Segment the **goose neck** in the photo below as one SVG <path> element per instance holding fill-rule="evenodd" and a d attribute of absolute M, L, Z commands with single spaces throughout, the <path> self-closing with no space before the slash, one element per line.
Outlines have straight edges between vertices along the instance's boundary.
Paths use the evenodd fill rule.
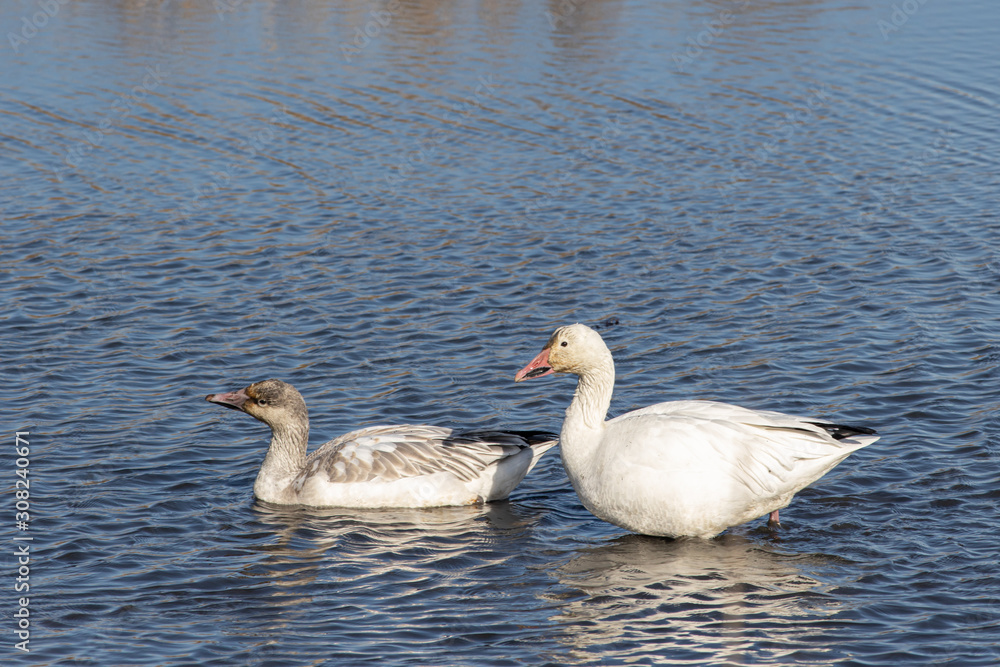
<path fill-rule="evenodd" d="M 602 427 L 607 415 L 613 390 L 615 376 L 613 362 L 608 358 L 605 362 L 580 374 L 578 384 L 572 401 L 567 411 L 567 420 L 583 426 L 587 429 L 598 429 Z"/>
<path fill-rule="evenodd" d="M 308 425 L 291 424 L 272 425 L 272 436 L 270 445 L 257 477 L 254 488 L 256 494 L 260 499 L 269 500 L 282 490 L 301 469 L 305 464 L 309 429 Z"/>

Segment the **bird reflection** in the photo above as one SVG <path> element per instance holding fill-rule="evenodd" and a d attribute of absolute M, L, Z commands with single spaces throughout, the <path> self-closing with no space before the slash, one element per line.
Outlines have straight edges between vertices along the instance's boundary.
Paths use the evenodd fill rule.
<path fill-rule="evenodd" d="M 504 501 L 480 505 L 418 509 L 352 510 L 348 509 L 289 507 L 255 501 L 253 508 L 261 528 L 259 551 L 268 557 L 251 565 L 255 577 L 267 577 L 279 586 L 296 588 L 313 582 L 321 573 L 328 579 L 331 568 L 341 572 L 349 572 L 354 565 L 366 576 L 376 577 L 399 568 L 398 557 L 421 550 L 436 558 L 471 545 L 482 545 L 512 539 L 534 526 L 541 517 Z"/>
<path fill-rule="evenodd" d="M 324 550 L 334 545 L 346 535 L 359 532 L 377 534 L 386 539 L 407 539 L 414 535 L 420 536 L 455 537 L 470 530 L 477 521 L 499 530 L 518 530 L 534 524 L 540 516 L 527 513 L 522 507 L 515 508 L 506 500 L 486 504 L 415 509 L 407 508 L 374 509 L 320 508 L 276 505 L 255 500 L 253 508 L 258 519 L 280 537 L 280 544 L 290 545 L 297 533 L 310 531 L 313 548 Z M 294 550 L 297 555 L 303 552 Z"/>
<path fill-rule="evenodd" d="M 628 644 L 637 656 L 651 654 L 739 664 L 760 660 L 760 639 L 765 636 L 774 642 L 768 652 L 770 658 L 782 655 L 781 640 L 796 638 L 799 648 L 811 622 L 830 616 L 833 606 L 823 592 L 823 583 L 804 574 L 799 567 L 817 558 L 777 552 L 772 546 L 738 534 L 727 534 L 712 540 L 690 538 L 673 540 L 629 534 L 583 552 L 557 570 L 560 583 L 579 595 L 566 595 L 554 620 L 565 627 L 565 642 L 572 657 L 591 660 L 605 648 L 613 653 Z M 818 645 L 817 656 L 826 649 Z"/>
<path fill-rule="evenodd" d="M 255 631 L 263 637 L 279 637 L 309 620 L 306 611 L 318 604 L 330 604 L 339 609 L 339 620 L 344 623 L 370 622 L 372 615 L 364 604 L 344 603 L 348 600 L 369 601 L 392 599 L 394 604 L 405 604 L 420 597 L 441 573 L 483 568 L 487 571 L 510 556 L 505 545 L 533 529 L 541 516 L 504 501 L 477 506 L 418 509 L 354 510 L 332 508 L 326 509 L 280 506 L 256 501 L 252 507 L 257 521 L 246 526 L 240 543 L 255 542 L 259 557 L 242 567 L 245 599 L 252 600 Z"/>

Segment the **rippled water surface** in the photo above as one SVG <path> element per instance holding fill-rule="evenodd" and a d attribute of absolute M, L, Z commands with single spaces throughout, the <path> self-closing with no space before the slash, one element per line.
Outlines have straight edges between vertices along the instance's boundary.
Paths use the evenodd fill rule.
<path fill-rule="evenodd" d="M 4 287 L 0 347 L 5 382 L 0 662 L 45 665 L 547 665 L 708 664 L 995 665 L 1000 663 L 1000 422 L 997 418 L 1000 315 L 1000 5 L 990 0 L 702 2 L 671 0 L 412 2 L 206 0 L 22 2 L 0 4 L 0 206 Z M 795 498 L 776 535 L 756 521 L 709 541 L 641 538 L 591 517 L 567 483 L 557 452 L 548 454 L 508 501 L 482 507 L 370 512 L 281 508 L 254 502 L 250 489 L 269 437 L 263 424 L 204 402 L 204 395 L 275 376 L 296 384 L 311 406 L 313 445 L 358 426 L 399 422 L 557 430 L 575 384 L 567 377 L 511 382 L 556 326 L 577 321 L 600 325 L 618 364 L 612 414 L 666 399 L 708 398 L 874 426 L 883 436 Z M 17 549 L 30 544 L 30 654 L 16 650 Z M 16 431 L 29 431 L 30 522 L 15 524 Z"/>

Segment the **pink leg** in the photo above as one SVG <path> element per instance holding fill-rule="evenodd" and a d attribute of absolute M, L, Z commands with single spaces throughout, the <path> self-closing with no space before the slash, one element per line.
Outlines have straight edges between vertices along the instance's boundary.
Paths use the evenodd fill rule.
<path fill-rule="evenodd" d="M 776 511 L 771 512 L 769 516 L 768 523 L 771 524 L 780 524 L 779 515 L 779 510 L 774 510 Z"/>

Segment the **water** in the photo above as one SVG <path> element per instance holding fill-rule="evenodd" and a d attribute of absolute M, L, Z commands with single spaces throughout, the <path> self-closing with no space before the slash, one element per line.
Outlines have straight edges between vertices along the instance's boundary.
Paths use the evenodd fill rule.
<path fill-rule="evenodd" d="M 552 665 L 709 664 L 994 665 L 1000 662 L 998 343 L 1000 266 L 998 8 L 994 2 L 721 2 L 635 1 L 523 3 L 104 2 L 72 0 L 46 19 L 35 2 L 3 3 L 0 108 L 4 392 L 2 648 L 5 665 Z M 619 368 L 612 414 L 662 400 L 708 398 L 873 426 L 884 436 L 795 498 L 775 536 L 756 521 L 711 541 L 644 539 L 597 520 L 581 507 L 552 451 L 506 502 L 478 508 L 366 512 L 278 508 L 253 502 L 251 485 L 268 439 L 262 424 L 204 402 L 203 396 L 274 376 L 294 383 L 311 405 L 313 445 L 357 426 L 399 422 L 557 429 L 574 385 L 569 378 L 511 382 L 556 326 L 577 321 L 601 325 Z M 30 654 L 16 651 L 16 548 L 30 544 Z M 30 520 L 27 532 L 15 527 L 16 435 L 30 431 Z"/>

